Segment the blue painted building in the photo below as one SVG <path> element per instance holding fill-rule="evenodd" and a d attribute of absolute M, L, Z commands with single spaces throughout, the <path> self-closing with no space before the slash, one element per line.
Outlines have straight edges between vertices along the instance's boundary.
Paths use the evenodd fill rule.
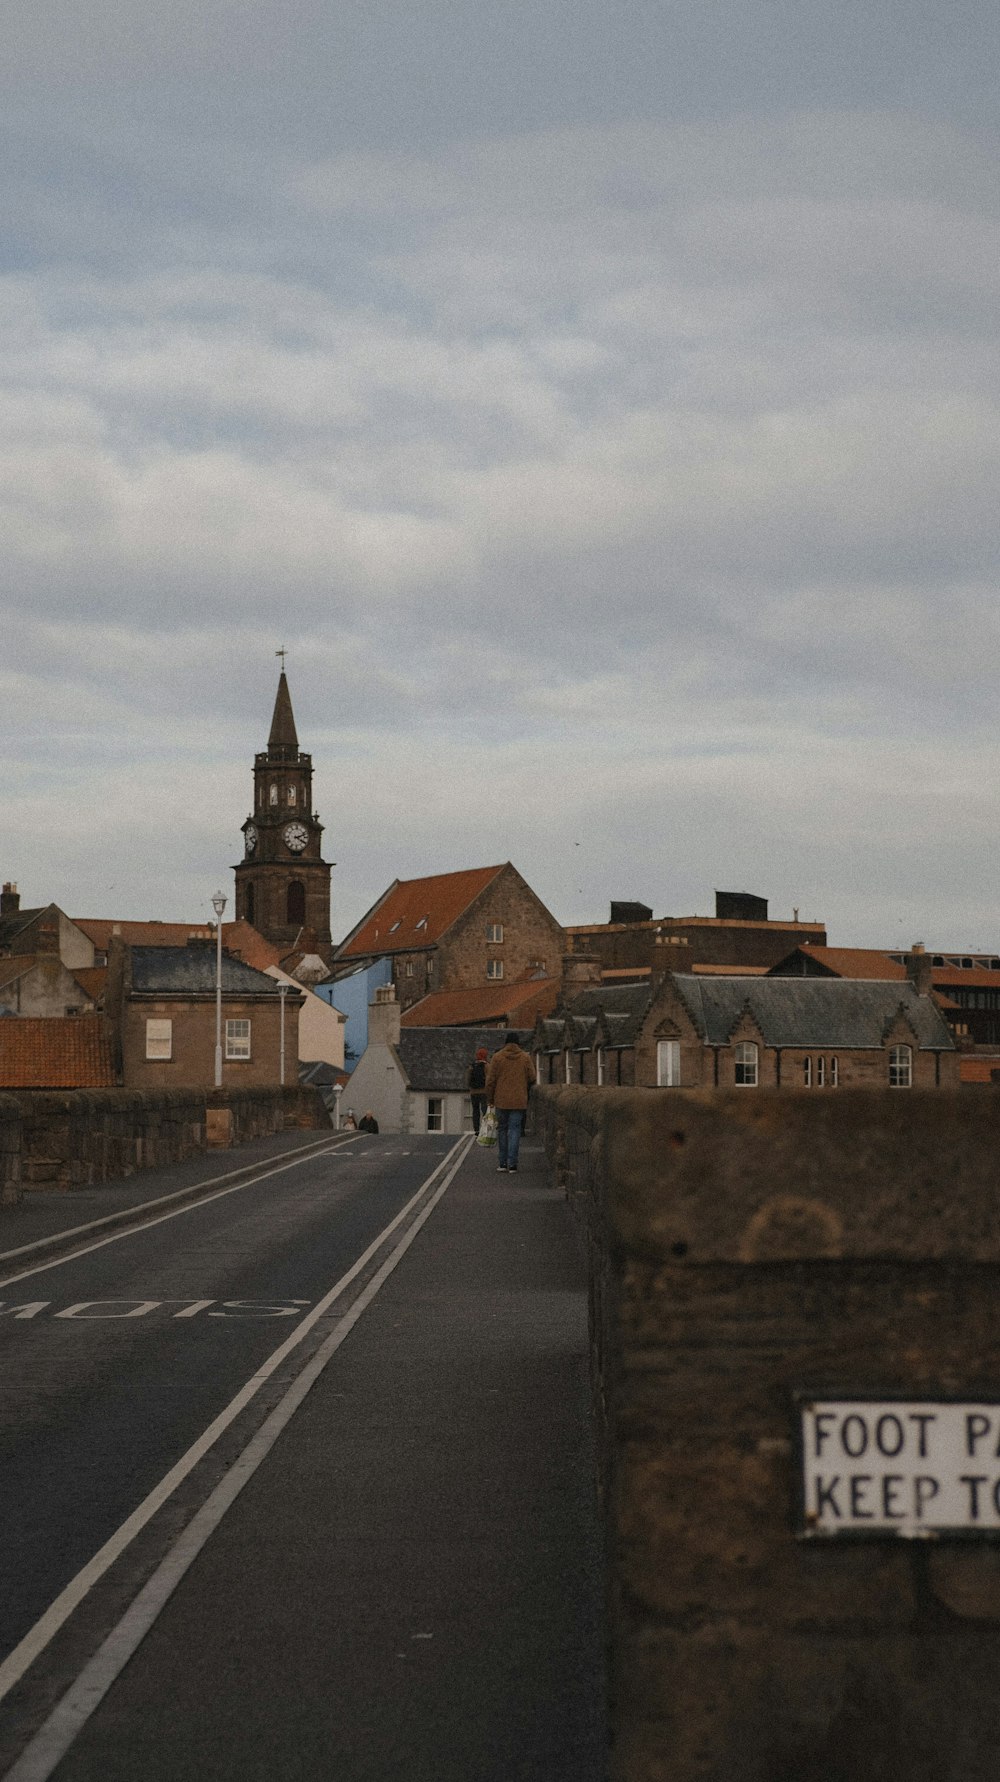
<path fill-rule="evenodd" d="M 388 956 L 375 961 L 332 983 L 317 985 L 315 993 L 347 1017 L 344 1031 L 345 1055 L 344 1069 L 350 1073 L 368 1046 L 368 1010 L 376 989 L 392 982 L 392 964 Z"/>

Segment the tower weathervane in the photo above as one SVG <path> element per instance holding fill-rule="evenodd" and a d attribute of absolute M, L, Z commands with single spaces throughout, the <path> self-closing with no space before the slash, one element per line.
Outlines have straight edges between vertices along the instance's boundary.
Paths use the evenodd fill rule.
<path fill-rule="evenodd" d="M 276 656 L 280 657 L 282 662 L 282 667 L 281 672 L 284 673 L 285 667 L 285 658 L 287 653 L 285 648 L 282 647 L 275 652 Z"/>

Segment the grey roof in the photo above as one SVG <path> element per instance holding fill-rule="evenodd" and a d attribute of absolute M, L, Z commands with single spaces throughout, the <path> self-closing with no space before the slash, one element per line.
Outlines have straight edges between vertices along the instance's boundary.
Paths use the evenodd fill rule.
<path fill-rule="evenodd" d="M 881 1049 L 887 1027 L 902 1008 L 915 1033 L 919 1049 L 954 1050 L 954 1042 L 940 1012 L 930 998 L 919 995 L 911 984 L 898 981 L 752 977 L 707 977 L 675 973 L 673 980 L 706 1044 L 725 1045 L 745 1008 L 749 1008 L 767 1045 L 779 1047 L 822 1047 L 848 1049 Z"/>
<path fill-rule="evenodd" d="M 0 920 L 0 950 L 8 948 L 15 951 L 13 943 L 22 930 L 44 914 L 49 905 L 38 908 L 22 909 L 11 912 Z"/>
<path fill-rule="evenodd" d="M 465 1092 L 466 1074 L 480 1045 L 485 1047 L 491 1057 L 514 1037 L 526 1045 L 530 1037 L 517 1030 L 476 1027 L 448 1027 L 414 1028 L 403 1028 L 396 1048 L 411 1088 L 434 1093 Z"/>
<path fill-rule="evenodd" d="M 140 993 L 160 993 L 168 995 L 214 995 L 216 987 L 216 949 L 210 945 L 191 947 L 135 947 L 130 948 L 133 991 Z M 223 952 L 222 960 L 222 990 L 224 996 L 278 996 L 278 981 Z M 289 991 L 291 1001 L 297 1001 L 297 993 Z"/>

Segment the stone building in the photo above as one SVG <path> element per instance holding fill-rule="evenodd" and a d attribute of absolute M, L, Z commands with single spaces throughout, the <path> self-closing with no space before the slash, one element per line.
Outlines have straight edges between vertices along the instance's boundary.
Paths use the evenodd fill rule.
<path fill-rule="evenodd" d="M 287 952 L 297 945 L 313 948 L 324 965 L 332 958 L 330 919 L 330 865 L 321 858 L 322 825 L 312 803 L 312 756 L 300 750 L 286 676 L 281 670 L 267 748 L 254 756 L 254 808 L 243 825 L 245 857 L 234 869 L 236 884 L 236 915 Z"/>
<path fill-rule="evenodd" d="M 791 921 L 770 921 L 767 900 L 748 893 L 720 893 L 716 893 L 716 916 L 653 917 L 650 907 L 633 903 L 612 903 L 609 923 L 567 927 L 566 940 L 568 950 L 598 957 L 604 971 L 659 973 L 668 970 L 688 972 L 696 965 L 722 965 L 728 967 L 771 967 L 804 941 L 823 946 L 827 938 L 824 924 L 798 921 L 797 911 Z"/>
<path fill-rule="evenodd" d="M 563 930 L 511 863 L 393 883 L 336 951 L 335 971 L 344 975 L 377 960 L 388 958 L 399 1004 L 404 1011 L 433 992 L 501 985 L 539 974 L 556 977 L 563 948 Z"/>
<path fill-rule="evenodd" d="M 17 885 L 7 882 L 0 893 L 0 1014 L 54 1018 L 93 1012 L 99 1003 L 103 974 L 94 971 L 94 948 L 84 931 L 55 904 L 22 910 Z"/>
<path fill-rule="evenodd" d="M 817 1091 L 850 1087 L 919 1088 L 957 1087 L 960 1062 L 954 1040 L 934 1000 L 908 980 L 844 980 L 835 978 L 666 974 L 651 987 L 594 985 L 580 992 L 559 1017 L 537 1023 L 532 1040 L 540 1081 L 706 1089 L 742 1087 Z"/>

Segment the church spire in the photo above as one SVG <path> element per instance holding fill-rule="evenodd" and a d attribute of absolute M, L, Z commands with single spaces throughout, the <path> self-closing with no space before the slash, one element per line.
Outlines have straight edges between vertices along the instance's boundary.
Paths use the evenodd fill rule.
<path fill-rule="evenodd" d="M 298 746 L 297 736 L 290 696 L 284 669 L 281 669 L 268 743 L 269 752 L 278 749 L 284 750 L 288 749 L 297 750 Z"/>

